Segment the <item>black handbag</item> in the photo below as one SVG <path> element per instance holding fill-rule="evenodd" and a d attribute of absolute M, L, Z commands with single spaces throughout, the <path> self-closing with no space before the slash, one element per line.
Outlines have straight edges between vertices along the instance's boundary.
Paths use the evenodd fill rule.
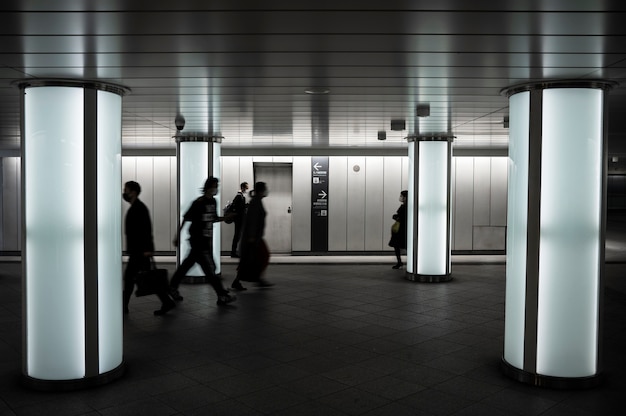
<path fill-rule="evenodd" d="M 150 295 L 165 291 L 167 289 L 168 281 L 168 273 L 167 269 L 159 269 L 157 268 L 153 258 L 150 258 L 150 269 L 138 273 L 136 278 L 137 289 L 134 294 L 138 297 Z"/>

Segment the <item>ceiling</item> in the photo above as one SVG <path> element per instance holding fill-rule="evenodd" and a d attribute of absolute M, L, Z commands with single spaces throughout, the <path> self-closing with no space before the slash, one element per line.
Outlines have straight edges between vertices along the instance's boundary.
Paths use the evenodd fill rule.
<path fill-rule="evenodd" d="M 508 99 L 499 93 L 503 88 L 530 81 L 562 79 L 608 79 L 625 85 L 610 91 L 609 135 L 611 153 L 622 153 L 621 140 L 626 134 L 626 3 L 622 1 L 582 0 L 515 0 L 511 1 L 423 0 L 272 0 L 254 1 L 232 0 L 133 0 L 88 1 L 80 0 L 3 0 L 0 6 L 0 152 L 19 150 L 19 91 L 11 82 L 31 78 L 66 78 L 104 81 L 127 86 L 131 91 L 123 100 L 123 149 L 150 151 L 174 150 L 175 116 L 182 113 L 186 121 L 183 132 L 224 135 L 223 148 L 243 152 L 261 148 L 272 151 L 332 151 L 338 149 L 355 149 L 360 152 L 382 152 L 406 148 L 406 135 L 450 133 L 456 136 L 454 149 L 506 150 L 509 136 L 503 120 L 508 114 Z M 416 117 L 416 106 L 429 105 L 430 117 Z M 391 120 L 404 120 L 405 130 L 391 130 Z M 378 132 L 385 130 L 386 141 L 378 141 Z"/>

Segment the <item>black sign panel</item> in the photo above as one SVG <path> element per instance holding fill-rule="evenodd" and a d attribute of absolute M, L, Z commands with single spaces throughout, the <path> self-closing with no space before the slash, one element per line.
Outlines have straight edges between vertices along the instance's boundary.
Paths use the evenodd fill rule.
<path fill-rule="evenodd" d="M 311 251 L 316 252 L 328 252 L 328 157 L 312 157 L 312 192 L 311 199 L 312 203 L 311 220 Z"/>

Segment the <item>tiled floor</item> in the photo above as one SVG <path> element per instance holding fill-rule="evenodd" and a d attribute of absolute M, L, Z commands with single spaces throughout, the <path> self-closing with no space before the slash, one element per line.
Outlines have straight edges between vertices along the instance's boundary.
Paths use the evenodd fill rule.
<path fill-rule="evenodd" d="M 114 383 L 94 389 L 67 393 L 43 393 L 23 389 L 19 383 L 21 354 L 20 339 L 20 263 L 0 263 L 0 415 L 321 415 L 325 416 L 346 415 L 622 415 L 626 385 L 626 294 L 611 287 L 605 295 L 605 381 L 600 387 L 585 391 L 556 391 L 525 386 L 503 376 L 499 369 L 503 341 L 504 271 L 503 264 L 454 264 L 452 282 L 439 284 L 417 284 L 403 279 L 404 272 L 390 269 L 390 264 L 271 264 L 267 278 L 277 285 L 269 289 L 249 288 L 232 307 L 218 308 L 208 285 L 185 285 L 180 289 L 185 298 L 167 317 L 155 317 L 151 312 L 159 306 L 156 298 L 134 298 L 124 323 L 126 375 Z M 626 265 L 618 263 L 607 265 L 607 283 L 621 279 Z M 228 261 L 223 266 L 225 281 L 230 282 L 235 266 Z"/>

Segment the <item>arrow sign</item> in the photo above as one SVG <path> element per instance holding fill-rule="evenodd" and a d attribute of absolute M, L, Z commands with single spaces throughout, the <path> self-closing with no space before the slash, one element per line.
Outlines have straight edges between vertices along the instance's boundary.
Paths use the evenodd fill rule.
<path fill-rule="evenodd" d="M 309 165 L 312 179 L 310 195 L 311 205 L 311 222 L 310 226 L 311 234 L 311 252 L 328 252 L 328 230 L 329 188 L 329 157 L 312 156 Z"/>

